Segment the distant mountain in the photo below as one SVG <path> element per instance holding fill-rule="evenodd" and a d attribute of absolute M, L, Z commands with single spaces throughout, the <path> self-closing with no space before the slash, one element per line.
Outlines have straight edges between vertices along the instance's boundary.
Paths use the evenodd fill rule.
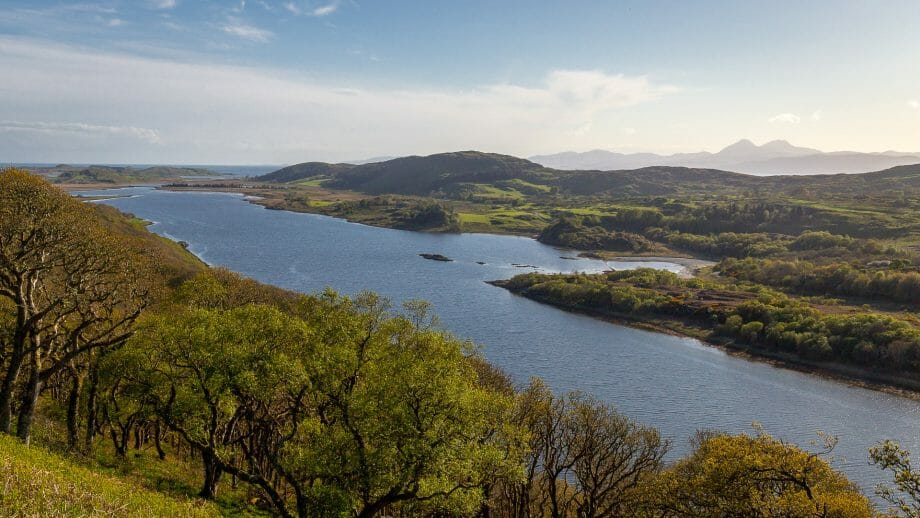
<path fill-rule="evenodd" d="M 529 159 L 548 167 L 565 170 L 616 170 L 658 166 L 670 166 L 719 169 L 758 175 L 858 173 L 920 163 L 920 153 L 902 153 L 891 151 L 878 153 L 840 152 L 826 153 L 816 149 L 795 146 L 783 140 L 775 140 L 758 146 L 745 138 L 715 153 L 704 152 L 661 155 L 650 153 L 625 154 L 601 150 L 588 151 L 583 153 L 571 152 L 534 156 Z"/>

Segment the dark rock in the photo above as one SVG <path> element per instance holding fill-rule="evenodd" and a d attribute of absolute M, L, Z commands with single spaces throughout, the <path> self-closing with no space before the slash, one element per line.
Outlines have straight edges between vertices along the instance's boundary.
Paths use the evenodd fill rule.
<path fill-rule="evenodd" d="M 452 262 L 453 260 L 445 256 L 440 254 L 421 253 L 417 255 L 429 260 L 447 262 Z"/>

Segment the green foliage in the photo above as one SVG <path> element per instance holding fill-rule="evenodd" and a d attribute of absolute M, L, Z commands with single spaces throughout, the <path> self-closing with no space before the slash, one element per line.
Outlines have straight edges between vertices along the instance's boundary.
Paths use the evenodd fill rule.
<path fill-rule="evenodd" d="M 424 306 L 413 305 L 408 315 L 390 315 L 384 302 L 369 294 L 352 301 L 328 292 L 319 298 L 305 296 L 284 311 L 252 302 L 260 297 L 236 296 L 236 291 L 223 289 L 224 280 L 237 285 L 237 280 L 203 277 L 181 291 L 177 300 L 191 302 L 199 307 L 175 308 L 147 320 L 142 332 L 125 347 L 107 358 L 103 367 L 128 380 L 122 398 L 147 404 L 155 416 L 201 453 L 204 463 L 203 495 L 212 496 L 224 471 L 258 487 L 280 512 L 301 515 L 355 513 L 373 514 L 394 507 L 470 513 L 481 504 L 480 481 L 496 473 L 514 471 L 515 463 L 506 446 L 514 428 L 501 420 L 510 410 L 510 397 L 480 385 L 466 345 L 429 326 Z M 490 439 L 501 429 L 501 443 Z"/>
<path fill-rule="evenodd" d="M 725 259 L 718 266 L 718 271 L 735 279 L 784 288 L 799 293 L 838 296 L 848 296 L 880 301 L 890 301 L 914 304 L 920 304 L 920 273 L 913 271 L 901 271 L 875 268 L 870 265 L 854 265 L 846 263 L 835 263 L 827 265 L 817 265 L 810 261 L 774 259 L 760 259 L 746 258 L 741 260 Z M 891 266 L 889 261 L 886 265 Z"/>
<path fill-rule="evenodd" d="M 868 500 L 853 483 L 835 471 L 818 455 L 784 443 L 759 430 L 756 435 L 703 434 L 693 452 L 664 471 L 648 490 L 654 494 L 650 507 L 656 516 L 707 517 L 712 516 L 785 517 L 872 517 L 874 513 Z M 826 453 L 833 449 L 834 439 L 828 439 Z"/>
<path fill-rule="evenodd" d="M 644 252 L 652 249 L 653 245 L 649 240 L 639 235 L 627 232 L 617 231 L 610 231 L 598 225 L 590 225 L 590 219 L 573 217 L 572 216 L 559 219 L 549 225 L 540 233 L 538 240 L 546 244 L 584 250 L 600 250 L 624 252 Z M 589 220 L 587 225 L 585 219 Z"/>
<path fill-rule="evenodd" d="M 894 479 L 894 487 L 883 484 L 879 484 L 876 489 L 877 494 L 892 504 L 908 518 L 920 518 L 920 472 L 915 471 L 911 465 L 910 452 L 903 449 L 897 443 L 890 441 L 883 441 L 870 449 L 870 461 L 881 469 L 891 471 Z"/>
<path fill-rule="evenodd" d="M 915 375 L 920 372 L 920 330 L 908 322 L 890 315 L 877 313 L 824 314 L 805 302 L 774 291 L 704 283 L 696 279 L 682 279 L 672 273 L 648 269 L 637 269 L 603 274 L 548 275 L 535 273 L 520 275 L 499 284 L 511 290 L 541 301 L 561 306 L 638 319 L 668 318 L 687 319 L 714 333 L 767 352 L 778 352 L 809 360 L 845 362 L 864 369 Z"/>
<path fill-rule="evenodd" d="M 421 231 L 460 232 L 460 219 L 455 213 L 441 203 L 431 200 L 408 199 L 386 196 L 380 196 L 351 202 L 338 202 L 321 212 L 359 222 L 392 228 Z M 297 210 L 295 206 L 288 204 L 285 208 Z"/>

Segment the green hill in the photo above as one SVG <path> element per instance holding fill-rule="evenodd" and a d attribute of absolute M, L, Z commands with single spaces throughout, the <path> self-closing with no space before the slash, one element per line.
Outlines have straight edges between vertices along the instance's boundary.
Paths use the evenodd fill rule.
<path fill-rule="evenodd" d="M 463 183 L 492 183 L 504 180 L 519 179 L 544 183 L 552 180 L 554 171 L 529 161 L 511 156 L 469 151 L 436 154 L 424 157 L 410 156 L 381 162 L 358 165 L 311 162 L 288 167 L 254 179 L 269 182 L 293 182 L 319 175 L 326 175 L 332 177 L 324 186 L 375 194 L 396 194 L 425 195 Z"/>

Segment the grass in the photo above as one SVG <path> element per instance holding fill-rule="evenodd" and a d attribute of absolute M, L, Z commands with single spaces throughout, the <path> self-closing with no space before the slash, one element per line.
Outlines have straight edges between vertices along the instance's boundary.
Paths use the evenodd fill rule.
<path fill-rule="evenodd" d="M 461 212 L 457 214 L 462 224 L 482 224 L 489 225 L 489 217 L 487 214 L 479 213 L 471 213 Z"/>
<path fill-rule="evenodd" d="M 219 510 L 212 504 L 198 500 L 181 500 L 148 490 L 110 475 L 102 474 L 76 464 L 65 458 L 34 446 L 25 446 L 13 437 L 0 436 L 0 515 L 14 517 L 49 516 L 146 516 L 201 517 L 221 516 Z"/>
<path fill-rule="evenodd" d="M 310 177 L 300 181 L 296 182 L 295 185 L 303 186 L 316 187 L 320 187 L 322 184 L 330 179 L 330 177 L 323 175 L 319 175 Z"/>
<path fill-rule="evenodd" d="M 475 188 L 475 196 L 485 199 L 502 200 L 524 199 L 524 195 L 513 188 L 507 187 L 498 187 L 493 185 L 476 183 L 478 184 L 466 184 Z"/>

